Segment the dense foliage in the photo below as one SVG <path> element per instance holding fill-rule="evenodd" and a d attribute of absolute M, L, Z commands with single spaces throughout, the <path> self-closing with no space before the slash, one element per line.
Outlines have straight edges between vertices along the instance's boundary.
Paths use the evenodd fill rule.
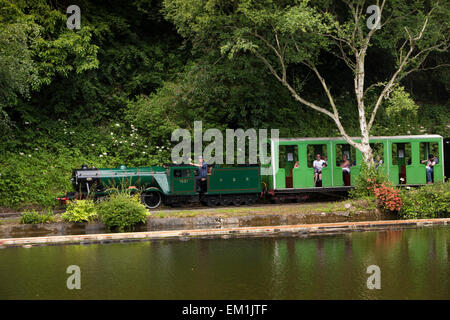
<path fill-rule="evenodd" d="M 66 211 L 62 214 L 61 218 L 65 221 L 70 222 L 82 223 L 83 222 L 89 222 L 97 219 L 97 213 L 94 202 L 91 200 L 77 200 L 70 202 L 67 206 Z"/>
<path fill-rule="evenodd" d="M 101 202 L 97 205 L 97 212 L 102 222 L 106 225 L 108 229 L 116 229 L 120 231 L 131 228 L 138 223 L 145 223 L 148 214 L 146 208 L 140 201 L 139 193 L 133 196 L 130 196 L 126 193 L 112 194 L 109 199 Z"/>
<path fill-rule="evenodd" d="M 427 185 L 417 189 L 404 190 L 402 194 L 403 206 L 400 215 L 404 218 L 425 218 L 448 217 L 450 213 L 450 182 L 438 183 L 430 185 Z"/>
<path fill-rule="evenodd" d="M 384 183 L 388 183 L 388 178 L 384 171 L 382 166 L 377 168 L 367 166 L 364 162 L 361 165 L 360 173 L 355 180 L 354 184 L 355 188 L 350 190 L 349 194 L 351 197 L 356 199 L 361 198 L 369 197 L 374 195 L 374 189 Z"/>
<path fill-rule="evenodd" d="M 50 223 L 55 221 L 54 217 L 52 212 L 44 213 L 40 213 L 34 210 L 30 211 L 24 211 L 21 216 L 20 221 L 21 224 L 37 224 Z"/>
<path fill-rule="evenodd" d="M 248 52 L 235 50 L 230 60 L 231 44 L 221 51 L 222 46 L 239 35 L 220 28 L 221 19 L 234 15 L 235 6 L 251 1 L 218 2 L 214 1 L 141 0 L 123 1 L 77 1 L 81 10 L 81 30 L 71 30 L 66 27 L 68 1 L 0 0 L 0 133 L 0 206 L 16 208 L 56 206 L 55 197 L 71 189 L 70 180 L 71 170 L 84 163 L 101 167 L 159 164 L 170 162 L 170 133 L 177 127 L 192 129 L 194 120 L 203 120 L 203 128 L 279 128 L 281 137 L 306 136 L 337 136 L 338 132 L 332 120 L 322 114 L 298 104 L 287 89 L 274 78 L 261 60 Z M 372 134 L 383 135 L 433 133 L 448 136 L 450 122 L 448 113 L 450 80 L 448 68 L 432 68 L 437 64 L 448 63 L 448 52 L 444 51 L 429 55 L 423 71 L 405 76 L 385 102 L 385 106 L 377 115 Z M 352 72 L 329 50 L 316 50 L 316 41 L 304 41 L 315 57 L 340 109 L 341 120 L 349 135 L 359 135 L 359 127 L 353 92 Z M 381 34 L 372 44 L 366 74 L 367 84 L 377 84 L 393 71 L 398 58 L 391 42 Z M 304 97 L 320 105 L 328 103 L 321 85 L 304 65 L 292 59 L 287 74 Z M 321 1 L 314 2 L 346 20 L 341 1 Z M 265 23 L 275 17 L 267 13 L 267 17 L 255 15 L 256 23 Z M 442 29 L 446 30 L 446 6 L 442 6 Z M 389 30 L 389 37 L 396 37 L 396 28 Z M 415 19 L 413 14 L 403 19 Z M 303 31 L 299 36 L 309 38 Z"/>

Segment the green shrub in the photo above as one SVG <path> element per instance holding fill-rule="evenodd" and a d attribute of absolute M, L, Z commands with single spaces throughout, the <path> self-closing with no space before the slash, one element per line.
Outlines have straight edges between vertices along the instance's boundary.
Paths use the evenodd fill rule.
<path fill-rule="evenodd" d="M 450 211 L 450 182 L 438 183 L 428 185 L 415 189 L 405 189 L 402 193 L 403 206 L 399 214 L 403 218 L 431 218 L 448 216 Z"/>
<path fill-rule="evenodd" d="M 374 196 L 374 187 L 381 185 L 384 183 L 388 183 L 388 178 L 382 169 L 382 167 L 377 168 L 373 166 L 369 167 L 364 161 L 361 165 L 360 173 L 355 180 L 354 188 L 348 192 L 351 198 L 360 199 Z"/>
<path fill-rule="evenodd" d="M 127 193 L 112 194 L 109 199 L 101 202 L 97 206 L 97 212 L 102 222 L 110 229 L 117 229 L 120 231 L 133 227 L 136 223 L 146 223 L 147 211 L 144 205 L 140 201 L 139 194 L 130 197 Z"/>
<path fill-rule="evenodd" d="M 89 222 L 97 219 L 97 213 L 96 208 L 92 200 L 76 200 L 69 203 L 67 207 L 66 212 L 63 213 L 61 217 L 64 221 L 71 222 Z"/>
<path fill-rule="evenodd" d="M 20 223 L 23 224 L 37 224 L 54 222 L 53 212 L 49 212 L 46 214 L 41 214 L 34 210 L 31 211 L 26 211 L 22 213 Z"/>

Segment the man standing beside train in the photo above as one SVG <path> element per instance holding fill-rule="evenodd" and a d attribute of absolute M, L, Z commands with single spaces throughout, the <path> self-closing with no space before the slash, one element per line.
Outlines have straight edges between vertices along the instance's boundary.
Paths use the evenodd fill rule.
<path fill-rule="evenodd" d="M 198 172 L 198 174 L 196 178 L 197 182 L 197 190 L 199 190 L 199 192 L 202 188 L 201 187 L 202 182 L 206 181 L 207 174 L 208 170 L 208 167 L 206 162 L 201 155 L 198 158 L 199 162 L 198 164 L 192 163 L 190 164 L 199 167 Z"/>

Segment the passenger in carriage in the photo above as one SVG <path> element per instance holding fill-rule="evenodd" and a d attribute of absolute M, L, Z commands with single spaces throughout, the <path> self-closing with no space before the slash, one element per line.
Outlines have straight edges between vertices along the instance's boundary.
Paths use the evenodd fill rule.
<path fill-rule="evenodd" d="M 429 184 L 433 183 L 433 179 L 434 167 L 438 162 L 438 159 L 432 154 L 430 154 L 428 158 L 428 160 L 424 160 L 420 162 L 423 163 L 421 164 L 426 163 L 426 176 L 427 184 Z"/>
<path fill-rule="evenodd" d="M 322 156 L 321 158 L 324 162 L 323 168 L 324 167 L 326 167 L 328 165 L 327 160 L 327 156 Z"/>
<path fill-rule="evenodd" d="M 343 160 L 340 166 L 342 168 L 344 185 L 347 186 L 351 185 L 350 184 L 350 169 L 351 165 L 349 160 L 348 159 L 346 154 L 343 154 Z"/>
<path fill-rule="evenodd" d="M 376 168 L 377 168 L 382 165 L 383 165 L 383 161 L 379 155 L 376 155 L 376 157 L 374 157 L 374 162 L 376 166 Z"/>
<path fill-rule="evenodd" d="M 322 180 L 322 168 L 327 165 L 326 161 L 325 161 L 322 159 L 320 154 L 317 154 L 316 156 L 316 160 L 313 161 L 314 175 L 314 182 L 316 186 L 317 184 L 317 182 Z"/>

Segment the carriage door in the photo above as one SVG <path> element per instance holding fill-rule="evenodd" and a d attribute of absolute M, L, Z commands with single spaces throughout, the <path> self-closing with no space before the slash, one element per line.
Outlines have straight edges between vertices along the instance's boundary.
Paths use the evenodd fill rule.
<path fill-rule="evenodd" d="M 392 167 L 391 167 L 389 180 L 396 185 L 399 184 L 408 184 L 407 177 L 407 166 L 411 166 L 411 143 L 393 143 L 392 146 Z"/>
<path fill-rule="evenodd" d="M 435 142 L 420 142 L 419 147 L 419 158 L 416 162 L 418 167 L 416 175 L 418 176 L 417 179 L 418 180 L 417 184 L 426 184 L 426 163 L 421 163 L 422 160 L 427 160 L 429 155 L 434 155 L 435 159 L 435 166 L 433 167 L 432 180 L 434 182 L 443 180 L 442 171 L 442 165 L 440 157 L 439 147 L 439 143 Z"/>
<path fill-rule="evenodd" d="M 306 177 L 312 181 L 312 185 L 314 186 L 314 170 L 313 163 L 316 159 L 318 154 L 322 160 L 326 161 L 328 165 L 322 168 L 322 180 L 318 180 L 314 187 L 327 187 L 332 185 L 331 169 L 330 164 L 328 159 L 329 157 L 328 150 L 330 149 L 327 144 L 309 144 L 307 147 L 307 164 L 311 171 L 312 176 Z"/>

